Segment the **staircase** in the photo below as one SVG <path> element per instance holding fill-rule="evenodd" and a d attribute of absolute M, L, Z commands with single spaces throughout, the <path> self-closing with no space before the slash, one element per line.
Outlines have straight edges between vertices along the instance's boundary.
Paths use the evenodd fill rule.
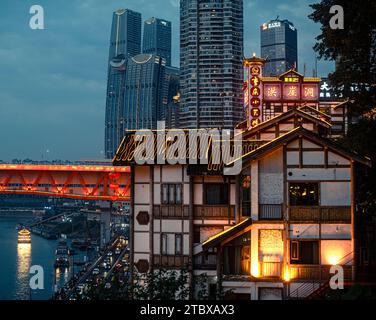
<path fill-rule="evenodd" d="M 323 299 L 330 289 L 330 279 L 325 281 L 318 280 L 314 280 L 307 282 L 303 284 L 291 293 L 290 292 L 289 299 L 292 300 L 318 300 Z M 339 260 L 338 265 L 344 265 L 342 266 L 353 264 L 353 252 Z"/>

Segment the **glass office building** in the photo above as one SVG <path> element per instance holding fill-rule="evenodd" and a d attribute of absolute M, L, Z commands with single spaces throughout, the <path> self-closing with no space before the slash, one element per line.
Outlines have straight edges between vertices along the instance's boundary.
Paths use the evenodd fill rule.
<path fill-rule="evenodd" d="M 262 25 L 261 28 L 261 57 L 268 60 L 263 71 L 264 76 L 277 76 L 291 69 L 298 71 L 298 59 L 297 36 L 297 30 L 291 22 L 287 20 L 282 20 L 276 19 Z"/>
<path fill-rule="evenodd" d="M 243 119 L 242 93 L 243 73 L 243 0 L 180 0 L 181 30 L 181 103 L 180 126 L 184 128 L 226 128 L 233 129 L 237 123 Z"/>
<path fill-rule="evenodd" d="M 145 21 L 144 25 L 143 46 L 143 53 L 148 54 L 152 54 L 156 55 L 165 59 L 167 66 L 171 66 L 171 48 L 172 44 L 171 39 L 172 35 L 171 26 L 171 22 L 153 17 Z"/>
<path fill-rule="evenodd" d="M 124 92 L 125 70 L 127 59 L 141 53 L 141 31 L 142 27 L 141 14 L 127 9 L 121 9 L 113 13 L 108 64 L 108 75 L 105 123 L 105 154 L 107 159 L 111 159 L 117 150 L 123 136 L 122 130 L 123 126 L 122 119 L 122 108 Z"/>
<path fill-rule="evenodd" d="M 108 158 L 113 158 L 127 130 L 152 129 L 157 129 L 157 120 L 160 120 L 160 109 L 162 105 L 165 71 L 165 60 L 155 55 L 142 54 L 126 59 L 125 57 L 118 57 L 112 60 L 110 64 L 111 70 L 113 77 L 113 91 L 109 92 L 110 99 L 113 103 L 112 107 L 108 109 L 108 119 L 113 119 L 113 125 L 109 131 L 108 129 L 106 154 Z"/>

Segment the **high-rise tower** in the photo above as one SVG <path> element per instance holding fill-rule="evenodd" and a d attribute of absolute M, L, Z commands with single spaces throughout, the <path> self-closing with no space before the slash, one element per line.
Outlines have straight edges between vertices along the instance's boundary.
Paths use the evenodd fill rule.
<path fill-rule="evenodd" d="M 298 59 L 297 36 L 297 30 L 291 22 L 287 20 L 281 20 L 277 19 L 263 24 L 261 27 L 261 57 L 268 60 L 264 68 L 264 76 L 277 76 L 291 69 L 298 70 Z"/>
<path fill-rule="evenodd" d="M 122 113 L 124 101 L 125 70 L 127 59 L 141 53 L 141 31 L 142 25 L 141 18 L 141 14 L 127 9 L 122 9 L 114 12 L 112 24 L 108 66 L 108 79 L 106 105 L 105 136 L 105 152 L 106 158 L 111 159 L 114 155 L 123 137 L 123 132 Z"/>
<path fill-rule="evenodd" d="M 243 77 L 243 0 L 180 0 L 181 29 L 181 107 L 180 126 L 186 128 L 226 128 L 233 129 L 237 123 L 243 119 L 242 93 Z"/>
<path fill-rule="evenodd" d="M 172 35 L 171 26 L 171 22 L 153 17 L 145 21 L 144 25 L 143 46 L 143 53 L 156 55 L 166 60 L 167 66 L 171 66 L 171 53 L 172 41 L 171 39 Z"/>

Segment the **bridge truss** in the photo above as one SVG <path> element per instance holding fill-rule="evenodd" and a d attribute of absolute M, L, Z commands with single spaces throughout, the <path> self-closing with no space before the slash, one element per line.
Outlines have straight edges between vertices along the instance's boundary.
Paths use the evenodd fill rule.
<path fill-rule="evenodd" d="M 130 201 L 130 187 L 131 183 L 130 168 L 123 167 L 90 166 L 26 165 L 0 164 L 0 194 L 11 194 L 36 195 L 85 200 L 124 201 Z"/>

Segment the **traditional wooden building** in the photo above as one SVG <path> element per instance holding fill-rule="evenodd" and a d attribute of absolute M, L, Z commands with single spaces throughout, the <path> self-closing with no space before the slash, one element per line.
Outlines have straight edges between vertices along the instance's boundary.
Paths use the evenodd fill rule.
<path fill-rule="evenodd" d="M 250 129 L 243 129 L 243 143 L 246 147 L 242 157 L 236 160 L 242 163 L 241 174 L 226 176 L 219 172 L 210 171 L 199 165 L 136 165 L 129 156 L 129 138 L 124 139 L 114 160 L 114 166 L 132 166 L 131 241 L 131 262 L 133 272 L 146 273 L 159 268 L 178 270 L 185 268 L 189 270 L 192 288 L 196 277 L 205 273 L 208 278 L 208 291 L 213 298 L 217 292 L 232 292 L 232 297 L 256 300 L 299 298 L 307 297 L 328 285 L 330 266 L 342 264 L 347 280 L 353 280 L 357 256 L 354 232 L 354 226 L 357 216 L 355 198 L 355 167 L 360 166 L 370 166 L 370 160 L 337 145 L 331 138 L 331 117 L 307 104 L 284 112 Z"/>

